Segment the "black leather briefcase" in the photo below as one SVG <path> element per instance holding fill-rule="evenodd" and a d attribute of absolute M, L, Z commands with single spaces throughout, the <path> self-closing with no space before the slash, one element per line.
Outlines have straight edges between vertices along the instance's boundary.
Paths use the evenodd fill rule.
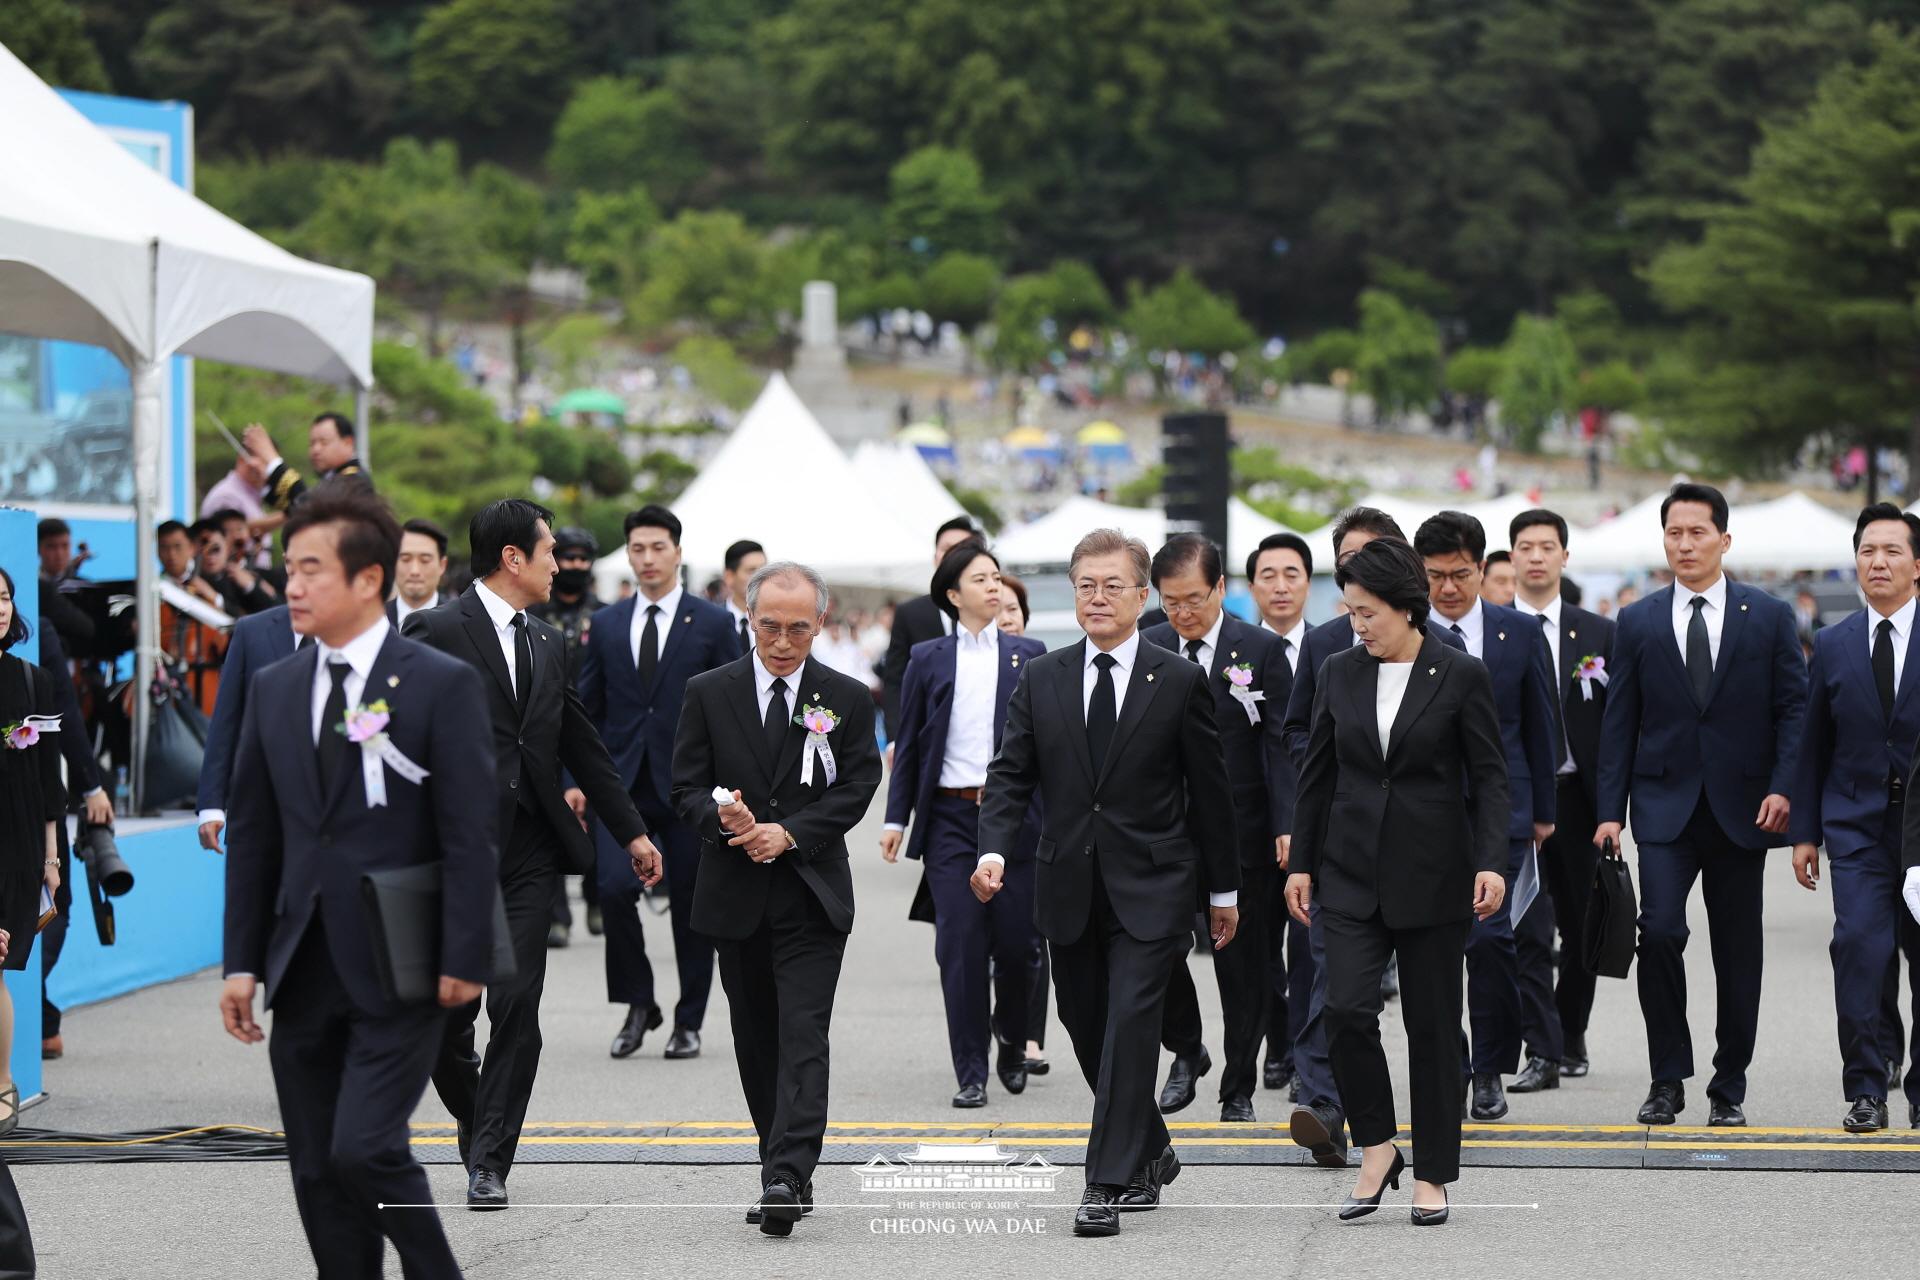
<path fill-rule="evenodd" d="M 360 882 L 379 979 L 387 998 L 410 1004 L 436 1000 L 439 987 L 442 865 L 436 862 L 366 872 Z M 502 897 L 496 885 L 493 909 L 493 953 L 489 983 L 498 984 L 514 977 L 517 970 Z"/>
<path fill-rule="evenodd" d="M 1637 902 L 1629 866 L 1609 839 L 1604 844 L 1596 868 L 1584 924 L 1581 955 L 1586 968 L 1597 976 L 1624 978 L 1628 976 L 1634 956 L 1637 937 Z"/>

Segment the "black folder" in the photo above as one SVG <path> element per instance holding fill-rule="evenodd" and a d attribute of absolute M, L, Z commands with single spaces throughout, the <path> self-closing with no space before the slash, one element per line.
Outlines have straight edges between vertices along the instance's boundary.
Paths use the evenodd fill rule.
<path fill-rule="evenodd" d="M 442 900 L 442 864 L 432 862 L 368 872 L 362 875 L 361 886 L 378 973 L 386 996 L 396 1001 L 414 1003 L 437 1001 L 440 975 Z M 512 979 L 517 970 L 501 894 L 496 885 L 493 900 L 493 951 L 490 984 Z"/>
<path fill-rule="evenodd" d="M 1597 864 L 1583 932 L 1582 959 L 1587 969 L 1598 976 L 1624 978 L 1628 976 L 1634 956 L 1637 937 L 1637 901 L 1629 868 L 1611 840 L 1607 840 Z"/>

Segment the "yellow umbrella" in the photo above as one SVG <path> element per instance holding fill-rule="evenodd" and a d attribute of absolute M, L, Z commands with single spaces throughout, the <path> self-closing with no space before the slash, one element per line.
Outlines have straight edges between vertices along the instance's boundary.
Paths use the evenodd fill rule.
<path fill-rule="evenodd" d="M 1003 439 L 1003 443 L 1009 447 L 1017 449 L 1034 448 L 1045 448 L 1049 446 L 1048 438 L 1045 432 L 1035 426 L 1020 426 L 1009 432 Z"/>
<path fill-rule="evenodd" d="M 930 422 L 918 422 L 904 428 L 897 435 L 897 440 L 917 446 L 938 447 L 951 447 L 952 439 L 948 432 L 937 424 Z"/>
<path fill-rule="evenodd" d="M 1127 444 L 1128 440 L 1126 432 L 1113 422 L 1104 420 L 1091 423 L 1080 429 L 1076 436 L 1077 442 L 1083 446 Z"/>

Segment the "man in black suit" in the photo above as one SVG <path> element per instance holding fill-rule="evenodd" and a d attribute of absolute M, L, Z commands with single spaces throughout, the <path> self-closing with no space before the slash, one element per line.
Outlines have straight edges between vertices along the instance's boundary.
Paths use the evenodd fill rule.
<path fill-rule="evenodd" d="M 889 644 L 882 668 L 885 728 L 890 742 L 897 734 L 900 723 L 900 695 L 913 645 L 949 634 L 953 622 L 936 607 L 930 595 L 920 595 L 896 606 Z M 933 566 L 937 569 L 946 553 L 961 542 L 983 536 L 971 516 L 958 516 L 939 526 L 934 547 Z"/>
<path fill-rule="evenodd" d="M 1147 641 L 1182 654 L 1207 674 L 1231 790 L 1241 879 L 1238 928 L 1233 942 L 1213 958 L 1223 1013 L 1226 1059 L 1220 1086 L 1222 1122 L 1253 1122 L 1252 1094 L 1257 1085 L 1257 1060 L 1271 996 L 1268 931 L 1280 927 L 1269 911 L 1278 898 L 1278 832 L 1291 826 L 1292 788 L 1272 763 L 1286 756 L 1281 729 L 1292 674 L 1273 635 L 1239 620 L 1224 611 L 1226 583 L 1219 548 L 1204 536 L 1184 532 L 1168 540 L 1151 562 L 1151 577 L 1170 620 L 1141 633 Z M 1204 1045 L 1197 992 L 1188 965 L 1179 962 L 1171 970 L 1161 1040 L 1176 1055 L 1158 1104 L 1164 1114 L 1176 1112 L 1192 1101 L 1197 1080 L 1212 1065 Z"/>
<path fill-rule="evenodd" d="M 724 553 L 722 581 L 730 624 L 737 637 L 739 655 L 744 656 L 752 649 L 753 641 L 746 600 L 746 588 L 751 579 L 768 561 L 761 543 L 742 539 L 730 544 Z"/>
<path fill-rule="evenodd" d="M 482 509 L 469 525 L 475 583 L 456 601 L 409 616 L 403 632 L 481 671 L 492 729 L 501 850 L 499 876 L 516 963 L 515 977 L 488 992 L 489 1039 L 484 1068 L 473 1045 L 478 1002 L 462 1005 L 449 1019 L 433 1079 L 437 1093 L 461 1127 L 462 1155 L 470 1174 L 468 1204 L 478 1210 L 506 1207 L 505 1190 L 542 1048 L 537 1013 L 545 976 L 547 928 L 556 878 L 563 869 L 587 872 L 593 865 L 592 842 L 563 794 L 562 768 L 573 778 L 652 884 L 660 876 L 660 860 L 605 748 L 568 680 L 563 641 L 556 630 L 528 614 L 528 606 L 548 598 L 556 568 L 550 511 L 529 501 L 505 498 Z"/>
<path fill-rule="evenodd" d="M 388 619 L 395 627 L 402 627 L 411 614 L 435 607 L 445 602 L 440 590 L 447 566 L 448 534 L 433 520 L 417 517 L 404 523 L 395 594 L 386 607 Z"/>
<path fill-rule="evenodd" d="M 477 999 L 490 973 L 496 868 L 495 812 L 469 799 L 493 774 L 480 679 L 463 664 L 395 634 L 383 614 L 400 542 L 399 524 L 369 491 L 328 487 L 312 493 L 287 521 L 287 596 L 293 627 L 316 642 L 251 678 L 228 803 L 231 825 L 226 881 L 222 1015 L 227 1032 L 247 1044 L 264 1039 L 252 1006 L 259 985 L 275 1015 L 270 1051 L 298 1210 L 322 1277 L 383 1275 L 383 1237 L 393 1243 L 408 1277 L 459 1277 L 436 1212 L 416 1207 L 432 1203 L 428 1179 L 409 1151 L 408 1119 L 423 1093 L 449 1010 Z M 381 977 L 360 891 L 363 874 L 435 862 L 443 868 L 438 1003 L 395 1001 Z M 351 716 L 385 702 L 382 733 L 357 748 L 345 732 Z"/>
<path fill-rule="evenodd" d="M 1309 940 L 1312 972 L 1306 1016 L 1295 1037 L 1294 1061 L 1299 1087 L 1296 1107 L 1290 1119 L 1290 1133 L 1296 1143 L 1309 1149 L 1322 1167 L 1345 1168 L 1348 1159 L 1345 1120 L 1329 1059 L 1324 1015 L 1327 981 L 1324 963 L 1324 939 L 1318 924 L 1318 905 L 1310 906 Z M 1304 764 L 1319 670 L 1329 657 L 1362 643 L 1347 617 L 1340 616 L 1307 631 L 1297 663 L 1283 729 L 1286 747 L 1296 769 Z M 1383 510 L 1354 506 L 1336 519 L 1333 528 L 1336 564 L 1378 537 L 1406 541 L 1397 522 Z M 1465 652 L 1464 640 L 1441 628 L 1436 633 L 1442 643 Z M 1382 995 L 1396 994 L 1395 966 L 1389 963 Z M 1284 858 L 1290 856 L 1291 830 L 1281 841 Z"/>
<path fill-rule="evenodd" d="M 991 764 L 981 810 L 976 895 L 988 901 L 1003 884 L 1005 858 L 1037 791 L 1043 803 L 1042 835 L 1036 847 L 1035 917 L 1050 947 L 1059 1010 L 1095 1099 L 1086 1162 L 1087 1183 L 1073 1229 L 1078 1236 L 1117 1234 L 1121 1207 L 1151 1210 L 1181 1168 L 1153 1094 L 1167 983 L 1190 942 L 1194 911 L 1205 894 L 1216 951 L 1232 942 L 1237 926 L 1240 877 L 1232 800 L 1207 675 L 1199 666 L 1142 639 L 1135 625 L 1148 595 L 1149 561 L 1145 545 L 1114 530 L 1095 530 L 1080 541 L 1069 565 L 1085 640 L 1032 661 L 1014 693 L 999 753 Z"/>
<path fill-rule="evenodd" d="M 1550 1005 L 1557 1019 L 1561 1045 L 1529 1044 L 1526 1068 L 1508 1089 L 1518 1093 L 1557 1088 L 1560 1077 L 1577 1078 L 1588 1074 L 1589 1062 L 1585 1036 L 1595 996 L 1596 977 L 1583 960 L 1584 924 L 1599 852 L 1589 840 L 1594 827 L 1599 747 L 1616 623 L 1563 600 L 1563 573 L 1569 559 L 1567 523 L 1556 512 L 1536 508 L 1516 516 L 1509 527 L 1517 578 L 1516 610 L 1540 620 L 1552 652 L 1565 745 L 1556 776 L 1556 829 L 1540 849 L 1543 895 L 1551 901 L 1551 911 L 1531 910 L 1514 927 L 1524 1001 L 1530 1005 Z M 1550 949 L 1556 922 L 1561 936 L 1561 955 L 1556 984 Z M 1530 988 L 1552 982 L 1551 991 Z"/>
<path fill-rule="evenodd" d="M 221 836 L 227 824 L 226 803 L 234 762 L 234 754 L 253 674 L 291 655 L 311 640 L 296 631 L 288 607 L 282 605 L 237 620 L 232 629 L 221 672 L 220 683 L 206 739 L 196 801 L 199 841 L 202 848 L 216 853 L 221 851 Z"/>
<path fill-rule="evenodd" d="M 869 687 L 809 657 L 831 601 L 817 572 L 790 561 L 764 565 L 747 587 L 756 643 L 751 654 L 689 680 L 676 736 L 673 761 L 673 803 L 682 820 L 700 839 L 700 868 L 694 890 L 693 929 L 716 940 L 743 1092 L 759 1138 L 762 1195 L 747 1218 L 768 1235 L 787 1236 L 812 1203 L 811 1175 L 819 1159 L 827 1120 L 830 1016 L 855 904 L 845 835 L 864 815 L 882 775 Z"/>
<path fill-rule="evenodd" d="M 1684 1081 L 1695 1072 L 1686 1005 L 1687 900 L 1696 880 L 1703 880 L 1716 985 L 1716 1051 L 1708 1089 L 1709 1126 L 1743 1126 L 1747 1068 L 1755 1048 L 1762 983 L 1765 850 L 1789 843 L 1790 794 L 1805 713 L 1807 674 L 1790 605 L 1757 588 L 1727 581 L 1721 560 L 1731 545 L 1726 498 L 1710 486 L 1682 482 L 1671 490 L 1660 513 L 1666 554 L 1675 581 L 1620 612 L 1600 743 L 1595 844 L 1619 843 L 1629 805 L 1639 857 L 1640 906 L 1636 977 L 1647 1029 L 1652 1083 L 1637 1122 L 1670 1125 L 1684 1108 Z"/>

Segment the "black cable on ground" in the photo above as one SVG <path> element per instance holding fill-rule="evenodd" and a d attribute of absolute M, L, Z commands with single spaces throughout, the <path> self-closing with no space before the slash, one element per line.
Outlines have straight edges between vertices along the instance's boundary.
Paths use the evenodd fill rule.
<path fill-rule="evenodd" d="M 0 1153 L 11 1164 L 243 1161 L 283 1161 L 287 1155 L 282 1132 L 241 1125 L 210 1125 L 101 1134 L 78 1133 L 22 1127 L 0 1142 Z"/>

